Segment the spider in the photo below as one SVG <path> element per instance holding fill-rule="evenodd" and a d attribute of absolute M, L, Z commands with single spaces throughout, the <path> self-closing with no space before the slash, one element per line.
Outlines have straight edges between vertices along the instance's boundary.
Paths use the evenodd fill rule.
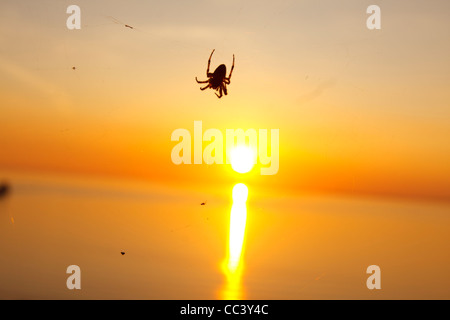
<path fill-rule="evenodd" d="M 211 54 L 208 61 L 207 71 L 206 72 L 208 79 L 204 81 L 200 81 L 196 78 L 197 83 L 209 83 L 204 87 L 199 89 L 204 90 L 210 88 L 214 89 L 219 92 L 219 94 L 215 93 L 218 98 L 222 98 L 223 94 L 227 95 L 227 90 L 226 85 L 229 84 L 234 67 L 235 58 L 233 53 L 233 62 L 230 73 L 228 79 L 226 76 L 226 66 L 223 64 L 219 65 L 215 70 L 214 73 L 210 73 L 209 70 L 210 66 L 211 58 L 215 50 L 215 48 Z"/>

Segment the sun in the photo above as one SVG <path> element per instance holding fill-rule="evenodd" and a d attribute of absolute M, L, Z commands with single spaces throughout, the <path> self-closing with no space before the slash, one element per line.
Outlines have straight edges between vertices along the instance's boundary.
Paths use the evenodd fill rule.
<path fill-rule="evenodd" d="M 231 151 L 230 158 L 231 165 L 234 170 L 239 173 L 246 173 L 252 170 L 255 161 L 255 155 L 252 149 L 246 146 L 237 146 Z"/>

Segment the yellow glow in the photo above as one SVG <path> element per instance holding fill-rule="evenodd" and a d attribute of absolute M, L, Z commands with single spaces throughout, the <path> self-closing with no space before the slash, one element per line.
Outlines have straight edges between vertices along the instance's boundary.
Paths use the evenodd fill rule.
<path fill-rule="evenodd" d="M 239 300 L 244 299 L 243 289 L 241 285 L 242 268 L 237 269 L 233 272 L 228 269 L 227 266 L 224 266 L 224 273 L 226 277 L 226 282 L 224 288 L 220 291 L 221 299 L 228 300 Z"/>
<path fill-rule="evenodd" d="M 230 158 L 231 165 L 234 170 L 239 173 L 245 173 L 249 172 L 253 168 L 255 161 L 255 155 L 254 151 L 250 148 L 246 146 L 237 146 L 231 151 Z"/>
<path fill-rule="evenodd" d="M 248 195 L 248 189 L 246 185 L 239 183 L 234 186 L 232 194 L 233 196 L 233 204 L 231 209 L 230 218 L 229 240 L 228 249 L 228 257 L 224 266 L 224 272 L 227 278 L 227 283 L 225 288 L 222 293 L 224 299 L 242 299 L 242 291 L 240 283 L 242 271 L 242 252 L 245 235 L 247 212 L 246 203 Z"/>

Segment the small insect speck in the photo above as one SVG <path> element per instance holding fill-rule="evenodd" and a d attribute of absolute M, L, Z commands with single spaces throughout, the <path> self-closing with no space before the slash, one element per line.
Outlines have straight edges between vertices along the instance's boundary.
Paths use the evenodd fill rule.
<path fill-rule="evenodd" d="M 7 183 L 3 183 L 1 184 L 0 185 L 0 197 L 6 196 L 10 191 L 10 187 Z"/>

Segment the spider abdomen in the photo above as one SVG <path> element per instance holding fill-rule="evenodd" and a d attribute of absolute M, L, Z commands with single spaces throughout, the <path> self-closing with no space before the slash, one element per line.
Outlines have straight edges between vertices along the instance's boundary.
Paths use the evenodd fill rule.
<path fill-rule="evenodd" d="M 213 74 L 212 78 L 210 78 L 210 83 L 213 88 L 219 87 L 222 83 L 226 75 L 226 67 L 224 64 L 220 64 L 215 70 Z"/>

